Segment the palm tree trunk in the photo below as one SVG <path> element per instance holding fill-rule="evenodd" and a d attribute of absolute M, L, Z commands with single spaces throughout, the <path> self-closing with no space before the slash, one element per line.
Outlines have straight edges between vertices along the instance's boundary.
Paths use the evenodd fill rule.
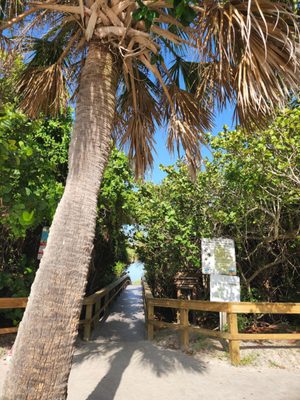
<path fill-rule="evenodd" d="M 32 287 L 28 305 L 20 326 L 9 371 L 4 386 L 3 400 L 58 400 L 65 399 L 67 395 L 67 384 L 72 361 L 74 343 L 77 333 L 78 323 L 94 239 L 97 208 L 97 200 L 100 183 L 110 150 L 110 144 L 115 105 L 117 71 L 111 53 L 99 44 L 91 42 L 87 58 L 82 73 L 76 111 L 76 119 L 69 151 L 69 172 L 64 194 L 58 206 L 50 231 L 47 247 Z"/>

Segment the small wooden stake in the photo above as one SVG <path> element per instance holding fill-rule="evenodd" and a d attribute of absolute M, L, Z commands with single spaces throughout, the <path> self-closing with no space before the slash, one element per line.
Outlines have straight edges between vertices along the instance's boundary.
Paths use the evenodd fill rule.
<path fill-rule="evenodd" d="M 93 304 L 87 304 L 86 306 L 85 319 L 89 321 L 88 322 L 84 324 L 84 327 L 83 340 L 88 341 L 90 340 L 91 336 L 91 330 L 92 320 L 91 322 L 93 309 Z"/>
<path fill-rule="evenodd" d="M 183 350 L 187 350 L 189 345 L 189 332 L 188 328 L 189 326 L 188 313 L 188 309 L 180 309 L 180 323 L 183 327 L 181 330 L 180 336 L 181 348 Z"/>
<path fill-rule="evenodd" d="M 239 365 L 240 361 L 240 344 L 239 340 L 235 340 L 229 339 L 229 350 L 231 362 L 231 364 L 235 366 Z M 237 335 L 238 333 L 237 314 L 229 313 L 228 314 L 228 321 L 229 331 L 231 335 Z"/>
<path fill-rule="evenodd" d="M 147 339 L 149 340 L 153 340 L 154 336 L 154 327 L 151 323 L 154 319 L 154 307 L 152 304 L 148 304 L 148 308 L 147 325 Z"/>
<path fill-rule="evenodd" d="M 224 332 L 227 324 L 227 313 L 225 312 L 219 312 L 220 330 L 220 331 Z"/>

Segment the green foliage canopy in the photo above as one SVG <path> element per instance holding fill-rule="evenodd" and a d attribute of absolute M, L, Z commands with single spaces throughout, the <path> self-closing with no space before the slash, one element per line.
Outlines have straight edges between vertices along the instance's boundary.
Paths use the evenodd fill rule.
<path fill-rule="evenodd" d="M 25 115 L 13 110 L 13 106 L 6 106 L 0 118 L 0 160 L 1 176 L 0 197 L 2 202 L 1 207 L 0 223 L 10 227 L 11 232 L 17 237 L 25 236 L 27 228 L 33 229 L 41 224 L 45 224 L 50 222 L 63 191 L 67 167 L 67 148 L 70 136 L 71 122 L 71 113 L 69 112 L 66 118 L 30 121 Z"/>
<path fill-rule="evenodd" d="M 138 210 L 139 229 L 136 235 L 139 257 L 144 261 L 149 282 L 159 295 L 170 296 L 174 289 L 173 281 L 175 273 L 180 270 L 200 270 L 200 237 L 231 237 L 236 241 L 239 273 L 242 279 L 244 299 L 291 300 L 299 295 L 299 273 L 300 215 L 299 207 L 300 191 L 300 108 L 284 110 L 269 128 L 262 132 L 247 133 L 241 130 L 230 131 L 226 129 L 216 137 L 210 137 L 210 143 L 213 154 L 212 160 L 206 162 L 206 168 L 199 173 L 195 182 L 190 181 L 186 165 L 181 162 L 175 167 L 164 168 L 168 175 L 160 185 L 145 184 L 139 189 L 140 203 Z M 207 296 L 204 280 L 203 297 Z"/>

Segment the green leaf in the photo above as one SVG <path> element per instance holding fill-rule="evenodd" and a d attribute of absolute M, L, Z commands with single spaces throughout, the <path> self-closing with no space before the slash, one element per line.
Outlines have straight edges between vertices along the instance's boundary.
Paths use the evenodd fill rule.
<path fill-rule="evenodd" d="M 190 7 L 186 7 L 183 11 L 181 15 L 181 21 L 183 25 L 187 26 L 192 22 L 194 21 L 197 15 L 196 11 L 195 11 Z"/>
<path fill-rule="evenodd" d="M 29 224 L 33 221 L 35 210 L 30 211 L 32 212 L 24 211 L 22 213 L 22 218 L 23 222 L 27 223 L 25 224 Z"/>
<path fill-rule="evenodd" d="M 28 147 L 26 149 L 26 154 L 28 157 L 32 155 L 33 153 L 33 152 L 32 148 Z"/>
<path fill-rule="evenodd" d="M 145 16 L 146 12 L 144 8 L 139 8 L 132 13 L 132 17 L 134 21 L 138 21 L 142 20 Z"/>

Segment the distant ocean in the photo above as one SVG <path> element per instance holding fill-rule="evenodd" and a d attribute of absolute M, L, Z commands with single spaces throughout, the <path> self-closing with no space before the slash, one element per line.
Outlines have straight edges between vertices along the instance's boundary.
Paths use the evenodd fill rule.
<path fill-rule="evenodd" d="M 128 273 L 130 276 L 132 283 L 138 280 L 140 280 L 144 273 L 144 264 L 141 262 L 137 261 L 131 264 L 130 265 L 128 269 Z"/>

